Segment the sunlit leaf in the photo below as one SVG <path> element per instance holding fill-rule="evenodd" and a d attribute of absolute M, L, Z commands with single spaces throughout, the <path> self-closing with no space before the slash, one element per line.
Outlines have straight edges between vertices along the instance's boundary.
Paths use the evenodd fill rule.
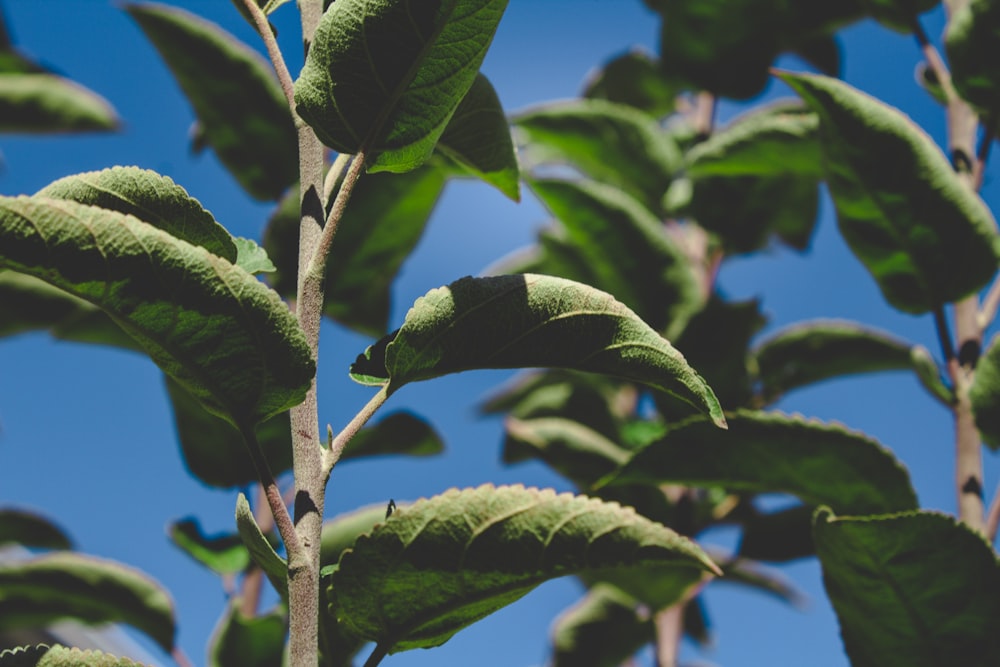
<path fill-rule="evenodd" d="M 654 57 L 641 50 L 633 50 L 610 60 L 599 70 L 588 78 L 583 93 L 584 98 L 601 99 L 618 104 L 627 105 L 648 113 L 655 117 L 665 116 L 674 110 L 676 98 L 680 92 L 676 83 L 668 80 Z"/>
<path fill-rule="evenodd" d="M 67 648 L 59 645 L 51 646 L 41 644 L 34 646 L 0 650 L 0 667 L 145 667 L 144 665 L 127 658 L 118 657 L 95 650 L 82 650 L 78 648 Z"/>
<path fill-rule="evenodd" d="M 716 568 L 697 546 L 685 538 L 618 505 L 552 491 L 487 485 L 476 489 L 454 490 L 400 509 L 342 556 L 339 567 L 327 581 L 333 601 L 331 611 L 361 637 L 377 642 L 390 652 L 440 645 L 464 627 L 521 597 L 547 579 L 585 571 L 656 564 L 670 565 L 683 570 L 714 572 Z"/>
<path fill-rule="evenodd" d="M 225 533 L 217 535 L 205 535 L 197 518 L 189 517 L 172 523 L 168 526 L 168 535 L 175 545 L 194 559 L 218 574 L 235 574 L 244 571 L 250 563 L 249 555 L 239 536 L 233 533 Z"/>
<path fill-rule="evenodd" d="M 399 2 L 391 0 L 338 0 L 325 12 L 315 34 L 302 72 L 295 84 L 295 99 L 299 115 L 313 127 L 322 142 L 339 152 L 353 154 L 364 148 L 371 170 L 406 171 L 418 167 L 429 157 L 453 113 L 473 83 L 508 0 L 446 0 L 434 3 Z"/>
<path fill-rule="evenodd" d="M 847 654 L 853 667 L 937 667 L 946 664 L 980 667 L 994 665 L 1000 652 L 1000 635 L 996 631 L 996 619 L 1000 617 L 1000 562 L 983 537 L 948 516 L 929 512 L 916 512 L 887 516 L 837 518 L 826 508 L 815 515 L 814 535 L 826 589 L 838 617 Z"/>
<path fill-rule="evenodd" d="M 708 386 L 684 360 L 682 355 L 633 313 L 606 293 L 563 279 L 528 274 L 487 278 L 464 278 L 419 298 L 407 315 L 402 328 L 368 348 L 351 367 L 352 378 L 365 384 L 386 384 L 390 394 L 407 383 L 478 368 L 554 367 L 602 373 L 644 383 L 672 394 L 706 412 L 718 426 L 725 423 L 720 406 Z"/>
<path fill-rule="evenodd" d="M 599 584 L 591 588 L 583 599 L 556 618 L 552 632 L 553 654 L 551 667 L 576 667 L 583 664 L 592 667 L 618 667 L 645 644 L 652 642 L 655 635 L 653 623 L 648 613 L 643 613 L 633 598 L 611 585 Z"/>
<path fill-rule="evenodd" d="M 238 495 L 235 515 L 238 532 L 252 560 L 265 574 L 270 582 L 283 598 L 287 600 L 288 592 L 287 577 L 288 567 L 286 561 L 278 555 L 259 527 L 244 493 Z"/>
<path fill-rule="evenodd" d="M 995 55 L 1000 47 L 1000 4 L 986 0 L 971 0 L 955 6 L 947 26 L 945 42 L 953 84 L 960 95 L 966 100 L 988 114 L 997 114 L 1000 110 L 1000 77 L 995 66 Z"/>
<path fill-rule="evenodd" d="M 241 237 L 235 237 L 233 240 L 237 249 L 237 256 L 235 264 L 249 273 L 256 275 L 262 273 L 269 273 L 274 272 L 276 268 L 270 259 L 265 249 L 259 245 L 253 240 Z"/>
<path fill-rule="evenodd" d="M 56 133 L 118 130 L 120 121 L 112 106 L 106 100 L 90 90 L 61 77 L 45 73 L 7 73 L 0 76 L 0 132 L 21 133 Z"/>
<path fill-rule="evenodd" d="M 227 610 L 213 633 L 208 650 L 208 667 L 282 667 L 288 622 L 286 612 L 279 608 L 264 614 L 253 616 L 247 616 L 241 613 L 238 599 L 230 602 Z"/>
<path fill-rule="evenodd" d="M 39 514 L 21 509 L 5 508 L 0 510 L 0 545 L 15 544 L 30 548 L 67 550 L 72 549 L 72 543 L 68 536 L 57 526 Z"/>

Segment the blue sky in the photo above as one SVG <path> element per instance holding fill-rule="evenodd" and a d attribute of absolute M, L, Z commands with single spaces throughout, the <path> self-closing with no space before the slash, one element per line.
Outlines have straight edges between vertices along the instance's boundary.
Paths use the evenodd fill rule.
<path fill-rule="evenodd" d="M 45 335 L 28 335 L 0 342 L 0 503 L 40 510 L 68 529 L 82 551 L 127 562 L 153 575 L 173 592 L 179 617 L 181 646 L 197 664 L 203 664 L 207 639 L 225 603 L 220 582 L 169 545 L 164 530 L 169 520 L 195 514 L 210 532 L 231 529 L 236 494 L 207 489 L 184 473 L 158 368 L 143 357 L 117 350 L 54 342 Z M 155 169 L 179 182 L 235 234 L 258 238 L 271 207 L 250 202 L 210 152 L 194 157 L 187 146 L 192 111 L 157 55 L 123 11 L 105 0 L 4 0 L 13 40 L 31 55 L 107 97 L 120 113 L 125 125 L 120 134 L 57 138 L 0 137 L 0 194 L 30 193 L 63 175 L 121 164 Z M 640 0 L 512 0 L 483 68 L 508 110 L 577 95 L 590 68 L 636 44 L 655 52 L 657 24 Z M 361 462 L 342 465 L 333 475 L 327 502 L 328 516 L 366 504 L 429 496 L 454 486 L 517 482 L 566 489 L 566 485 L 538 464 L 505 469 L 499 464 L 500 422 L 476 417 L 472 402 L 510 374 L 477 371 L 403 389 L 386 409 L 410 408 L 432 419 L 444 435 L 449 453 L 434 460 Z M 885 305 L 876 287 L 840 239 L 826 199 L 813 249 L 804 257 L 782 250 L 726 264 L 720 278 L 723 291 L 732 298 L 761 297 L 771 321 L 766 333 L 791 322 L 818 317 L 839 317 L 865 322 L 938 351 L 931 319 L 898 314 Z M 953 512 L 951 417 L 905 373 L 841 380 L 791 394 L 779 408 L 846 424 L 871 434 L 893 449 L 908 467 L 923 507 Z M 824 597 L 817 562 L 808 559 L 783 569 L 812 600 L 804 612 L 727 584 L 711 585 L 707 594 L 716 647 L 703 658 L 718 665 L 846 666 L 835 619 Z M 482 184 L 450 184 L 415 255 L 406 264 L 395 289 L 393 324 L 398 325 L 412 300 L 432 288 L 479 271 L 505 253 L 529 243 L 546 216 L 531 198 L 516 206 Z M 440 649 L 399 654 L 383 663 L 395 667 L 430 665 L 533 666 L 545 662 L 550 620 L 579 597 L 580 586 L 568 579 L 546 584 L 523 600 L 463 632 Z M 945 115 L 915 83 L 913 72 L 920 56 L 913 40 L 866 22 L 844 31 L 846 80 L 902 109 L 942 143 Z M 319 374 L 321 419 L 339 428 L 372 394 L 346 379 L 347 365 L 370 341 L 328 325 L 323 332 Z M 219 23 L 256 48 L 260 42 L 226 0 L 177 3 Z M 293 73 L 301 66 L 294 3 L 280 9 L 274 18 Z M 999 466 L 987 452 L 986 492 L 996 488 Z M 938 11 L 923 18 L 930 35 L 939 35 L 944 18 Z M 734 536 L 722 531 L 707 537 L 708 542 L 731 547 Z M 1000 200 L 988 173 L 985 195 L 988 205 Z M 722 105 L 722 120 L 739 111 L 735 105 Z M 779 65 L 802 70 L 801 62 L 788 58 Z M 773 83 L 765 96 L 786 95 Z M 685 658 L 703 657 L 686 645 Z"/>

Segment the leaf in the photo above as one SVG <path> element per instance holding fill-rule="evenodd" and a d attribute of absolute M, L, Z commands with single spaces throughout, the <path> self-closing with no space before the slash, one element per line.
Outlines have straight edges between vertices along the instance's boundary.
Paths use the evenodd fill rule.
<path fill-rule="evenodd" d="M 618 667 L 644 645 L 653 641 L 655 634 L 653 623 L 648 613 L 640 611 L 635 600 L 612 585 L 598 584 L 591 588 L 582 600 L 556 618 L 552 632 L 553 654 L 551 667 L 575 667 L 579 665 L 588 665 L 592 667 Z"/>
<path fill-rule="evenodd" d="M 15 133 L 50 133 L 104 131 L 120 129 L 120 120 L 112 107 L 106 100 L 90 90 L 61 77 L 45 73 L 5 73 L 0 78 L 0 132 Z"/>
<path fill-rule="evenodd" d="M 240 493 L 237 500 L 236 511 L 236 521 L 239 534 L 252 560 L 265 574 L 272 585 L 282 598 L 287 600 L 288 596 L 287 574 L 288 568 L 286 561 L 278 555 L 259 527 L 244 493 Z"/>
<path fill-rule="evenodd" d="M 748 411 L 727 414 L 730 431 L 717 431 L 709 421 L 699 417 L 670 428 L 664 438 L 638 451 L 619 471 L 601 481 L 598 485 L 632 483 L 678 483 L 695 486 L 718 485 L 731 490 L 792 493 L 807 502 L 834 506 L 844 513 L 861 514 L 914 509 L 918 504 L 906 471 L 890 452 L 874 440 L 838 425 L 830 425 L 796 416 Z"/>
<path fill-rule="evenodd" d="M 495 90 L 487 78 L 478 73 L 470 88 L 458 106 L 438 142 L 436 150 L 458 165 L 460 171 L 470 174 L 495 187 L 514 202 L 520 201 L 520 170 L 507 119 Z"/>
<path fill-rule="evenodd" d="M 68 550 L 73 548 L 70 538 L 57 526 L 40 515 L 29 511 L 11 508 L 0 509 L 0 545 L 15 544 L 30 548 Z"/>
<path fill-rule="evenodd" d="M 344 551 L 352 547 L 359 537 L 363 534 L 369 533 L 376 525 L 386 520 L 386 505 L 379 504 L 365 507 L 349 512 L 341 514 L 323 524 L 321 540 L 321 566 L 336 565 Z"/>
<path fill-rule="evenodd" d="M 341 456 L 341 461 L 373 456 L 388 455 L 433 456 L 444 451 L 444 444 L 440 436 L 429 422 L 407 411 L 399 411 L 387 415 L 375 423 L 364 428 L 348 442 Z"/>
<path fill-rule="evenodd" d="M 807 63 L 823 74 L 834 77 L 841 77 L 843 69 L 842 47 L 835 35 L 819 34 L 798 43 L 793 47 L 793 51 Z"/>
<path fill-rule="evenodd" d="M 614 569 L 594 574 L 581 576 L 590 585 L 601 582 L 611 584 L 635 598 L 653 611 L 660 611 L 685 602 L 695 595 L 709 577 L 703 572 L 689 568 L 679 568 L 671 565 L 654 564 L 637 567 Z"/>
<path fill-rule="evenodd" d="M 1000 335 L 993 337 L 976 367 L 975 375 L 969 391 L 969 396 L 976 424 L 981 433 L 984 442 L 995 451 L 1000 449 Z"/>
<path fill-rule="evenodd" d="M 823 573 L 824 583 L 838 617 L 846 651 L 853 667 L 928 667 L 949 664 L 977 667 L 993 665 L 1000 654 L 1000 635 L 996 634 L 995 620 L 1000 617 L 1000 569 L 995 554 L 981 536 L 947 516 L 929 512 L 913 512 L 890 516 L 837 518 L 826 508 L 818 510 L 814 522 L 814 535 Z"/>
<path fill-rule="evenodd" d="M 168 530 L 168 536 L 175 545 L 198 562 L 220 575 L 240 573 L 250 565 L 250 558 L 238 534 L 226 533 L 210 536 L 204 534 L 197 519 L 192 517 L 170 523 Z"/>
<path fill-rule="evenodd" d="M 270 67 L 259 54 L 216 25 L 181 9 L 155 3 L 126 4 L 125 9 L 137 23 L 165 61 L 194 110 L 206 141 L 243 188 L 257 200 L 278 199 L 298 176 L 297 135 L 287 101 L 281 91 Z"/>
<path fill-rule="evenodd" d="M 210 639 L 208 667 L 278 667 L 282 665 L 288 623 L 286 613 L 279 608 L 265 614 L 249 617 L 240 612 L 238 600 L 232 600 Z"/>
<path fill-rule="evenodd" d="M 508 1 L 504 0 L 441 0 L 430 4 L 390 0 L 340 0 L 329 7 L 319 23 L 303 69 L 294 87 L 298 114 L 314 129 L 321 141 L 338 152 L 355 154 L 364 149 L 371 171 L 407 171 L 421 165 L 428 158 L 451 117 L 473 82 Z"/>
<path fill-rule="evenodd" d="M 778 331 L 756 346 L 752 356 L 757 372 L 761 395 L 765 403 L 772 403 L 788 391 L 834 378 L 857 374 L 910 369 L 914 367 L 912 359 L 914 346 L 889 334 L 847 320 L 815 320 L 796 324 Z"/>
<path fill-rule="evenodd" d="M 1000 114 L 1000 78 L 993 63 L 995 54 L 1000 46 L 1000 9 L 995 2 L 980 0 L 971 0 L 955 7 L 946 28 L 945 45 L 954 86 L 961 97 L 987 115 Z"/>
<path fill-rule="evenodd" d="M 932 9 L 940 4 L 940 0 L 862 0 L 862 4 L 870 15 L 883 25 L 896 31 L 908 34 L 914 32 L 919 15 Z"/>
<path fill-rule="evenodd" d="M 816 507 L 807 505 L 798 505 L 790 508 L 764 514 L 756 514 L 742 523 L 742 535 L 738 551 L 740 556 L 757 560 L 782 562 L 815 555 L 815 548 L 812 537 L 812 518 Z"/>
<path fill-rule="evenodd" d="M 530 181 L 531 189 L 566 229 L 568 241 L 579 251 L 580 259 L 590 266 L 595 278 L 593 286 L 614 295 L 658 331 L 666 331 L 667 338 L 677 334 L 702 304 L 700 288 L 689 260 L 680 246 L 669 237 L 661 222 L 633 198 L 613 187 L 596 182 L 553 179 L 539 179 Z"/>
<path fill-rule="evenodd" d="M 427 166 L 405 174 L 370 174 L 359 180 L 339 226 L 327 264 L 324 314 L 342 324 L 367 335 L 381 336 L 388 327 L 390 308 L 390 288 L 403 263 L 417 245 L 445 183 L 445 171 Z M 268 279 L 280 293 L 291 296 L 295 294 L 299 243 L 299 210 L 298 195 L 293 193 L 286 198 L 271 219 L 264 236 L 265 247 L 279 269 L 278 273 L 269 275 Z"/>
<path fill-rule="evenodd" d="M 352 378 L 364 384 L 384 384 L 389 395 L 407 383 L 476 368 L 509 368 L 542 366 L 598 372 L 649 385 L 672 394 L 708 413 L 719 427 L 725 424 L 719 404 L 708 386 L 684 360 L 682 355 L 633 313 L 609 295 L 589 287 L 556 277 L 529 275 L 465 278 L 422 296 L 409 311 L 401 329 L 369 347 L 351 367 Z"/>
<path fill-rule="evenodd" d="M 641 50 L 633 50 L 609 60 L 600 70 L 588 77 L 583 94 L 585 98 L 606 100 L 613 103 L 630 106 L 658 118 L 665 116 L 674 111 L 676 98 L 681 91 L 675 83 L 668 80 L 653 56 Z"/>
<path fill-rule="evenodd" d="M 922 313 L 960 299 L 984 286 L 997 270 L 999 246 L 994 218 L 978 196 L 956 175 L 943 153 L 919 127 L 894 109 L 841 82 L 823 76 L 782 74 L 781 78 L 791 85 L 820 116 L 820 135 L 825 157 L 828 184 L 837 210 L 839 228 L 849 246 L 870 271 L 890 304 L 906 313 Z"/>
<path fill-rule="evenodd" d="M 0 630 L 7 631 L 23 628 L 42 628 L 60 619 L 71 618 L 89 624 L 112 622 L 124 623 L 144 633 L 168 653 L 173 648 L 176 630 L 172 603 L 167 593 L 148 576 L 118 563 L 73 553 L 61 552 L 16 562 L 0 564 Z"/>
<path fill-rule="evenodd" d="M 724 573 L 724 578 L 719 579 L 719 583 L 730 583 L 743 585 L 772 596 L 790 605 L 801 608 L 805 606 L 806 600 L 804 594 L 775 570 L 763 567 L 751 560 L 739 557 L 724 558 L 713 553 L 712 557 L 720 566 Z"/>
<path fill-rule="evenodd" d="M 82 173 L 57 180 L 36 193 L 36 197 L 67 200 L 131 215 L 188 243 L 199 246 L 235 264 L 237 259 L 237 247 L 231 235 L 201 204 L 170 178 L 138 167 L 115 167 L 98 171 Z"/>
<path fill-rule="evenodd" d="M 153 360 L 212 412 L 247 428 L 302 401 L 316 367 L 306 339 L 296 321 L 278 295 L 229 262 L 127 215 L 66 201 L 25 197 L 0 199 L 0 266 L 34 275 L 100 307 L 144 347 Z"/>
<path fill-rule="evenodd" d="M 506 430 L 502 458 L 505 463 L 514 463 L 536 458 L 540 458 L 581 489 L 589 488 L 594 482 L 623 464 L 628 458 L 628 451 L 599 433 L 576 421 L 558 417 L 544 417 L 524 420 L 508 417 L 504 424 Z"/>
<path fill-rule="evenodd" d="M 340 566 L 326 582 L 334 614 L 354 632 L 392 652 L 440 645 L 462 628 L 516 600 L 547 579 L 583 571 L 654 564 L 714 572 L 716 566 L 689 540 L 616 504 L 544 490 L 486 485 L 476 489 L 454 490 L 399 510 L 341 557 Z"/>
<path fill-rule="evenodd" d="M 268 273 L 276 271 L 276 268 L 268 256 L 266 250 L 251 239 L 237 237 L 233 239 L 237 249 L 237 256 L 235 264 L 254 276 L 261 273 Z"/>
<path fill-rule="evenodd" d="M 94 650 L 82 650 L 78 648 L 68 648 L 57 645 L 50 647 L 44 644 L 33 645 L 0 651 L 0 667 L 145 667 L 141 663 L 107 654 Z"/>
<path fill-rule="evenodd" d="M 606 101 L 581 99 L 572 101 L 549 104 L 516 115 L 513 120 L 519 134 L 527 144 L 529 162 L 534 150 L 536 164 L 556 163 L 569 164 L 586 176 L 624 191 L 646 206 L 651 212 L 658 212 L 660 201 L 681 161 L 681 155 L 676 145 L 651 116 L 627 106 Z"/>

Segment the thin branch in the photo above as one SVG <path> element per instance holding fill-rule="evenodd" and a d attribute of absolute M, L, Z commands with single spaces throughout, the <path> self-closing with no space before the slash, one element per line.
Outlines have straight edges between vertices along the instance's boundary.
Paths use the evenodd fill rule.
<path fill-rule="evenodd" d="M 288 102 L 290 109 L 294 112 L 295 107 L 294 96 L 294 83 L 267 18 L 255 0 L 242 0 L 253 20 L 257 31 L 262 39 L 279 81 L 280 86 Z"/>
<path fill-rule="evenodd" d="M 327 173 L 323 189 L 323 199 L 324 207 L 328 203 L 335 187 L 342 182 L 352 157 L 350 154 L 340 153 L 337 157 Z"/>
<path fill-rule="evenodd" d="M 337 435 L 331 442 L 329 447 L 324 454 L 324 475 L 329 476 L 347 444 L 374 414 L 388 398 L 387 391 L 387 386 L 383 386 L 341 431 Z"/>
<path fill-rule="evenodd" d="M 354 155 L 350 166 L 345 174 L 337 195 L 327 217 L 320 240 L 312 259 L 309 269 L 309 273 L 317 273 L 321 278 L 325 271 L 326 261 L 334 238 L 353 190 L 363 170 L 366 158 L 364 146 L 360 151 Z"/>
<path fill-rule="evenodd" d="M 300 541 L 287 508 L 282 498 L 280 490 L 274 478 L 253 428 L 240 429 L 252 460 L 279 533 L 289 553 L 301 549 Z"/>
<path fill-rule="evenodd" d="M 657 613 L 654 618 L 656 634 L 656 667 L 677 667 L 680 641 L 683 635 L 683 613 L 685 602 L 679 602 Z"/>
<path fill-rule="evenodd" d="M 193 664 L 184 652 L 179 646 L 175 646 L 171 651 L 171 656 L 179 667 L 193 667 Z"/>
<path fill-rule="evenodd" d="M 985 527 L 986 534 L 988 541 L 992 544 L 996 541 L 997 537 L 998 529 L 1000 529 L 1000 483 L 995 493 L 986 518 Z"/>
<path fill-rule="evenodd" d="M 934 321 L 937 334 L 945 361 L 950 362 L 955 358 L 956 354 L 955 348 L 943 307 L 939 306 L 934 309 Z"/>
<path fill-rule="evenodd" d="M 717 106 L 717 98 L 714 94 L 703 91 L 697 94 L 696 100 L 693 112 L 693 124 L 700 141 L 706 139 L 713 133 Z"/>

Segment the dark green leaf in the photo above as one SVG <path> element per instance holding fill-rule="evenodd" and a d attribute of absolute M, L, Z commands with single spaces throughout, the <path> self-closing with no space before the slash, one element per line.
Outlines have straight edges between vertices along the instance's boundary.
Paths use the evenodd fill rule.
<path fill-rule="evenodd" d="M 765 514 L 756 514 L 742 523 L 742 536 L 738 552 L 740 556 L 757 560 L 782 562 L 814 555 L 815 551 L 812 536 L 812 517 L 816 507 L 805 505 L 801 505 Z"/>
<path fill-rule="evenodd" d="M 586 81 L 583 97 L 594 99 L 602 99 L 614 103 L 630 106 L 659 118 L 667 115 L 675 110 L 675 101 L 680 91 L 676 83 L 668 80 L 654 57 L 640 50 L 632 50 L 609 61 Z"/>
<path fill-rule="evenodd" d="M 0 510 L 0 545 L 15 544 L 30 548 L 68 550 L 73 548 L 70 538 L 57 526 L 40 515 L 33 512 L 17 509 L 7 508 Z"/>
<path fill-rule="evenodd" d="M 131 216 L 68 201 L 24 197 L 0 199 L 0 265 L 38 277 L 102 308 L 143 347 L 160 366 L 211 411 L 246 429 L 301 402 L 313 376 L 315 365 L 307 342 L 295 318 L 276 294 L 241 269 L 199 247 L 191 245 Z"/>
<path fill-rule="evenodd" d="M 366 507 L 339 515 L 324 523 L 322 530 L 321 547 L 321 562 L 322 566 L 336 565 L 339 561 L 342 554 L 346 549 L 351 548 L 360 536 L 370 532 L 376 525 L 385 521 L 387 512 L 386 505 L 379 504 Z"/>
<path fill-rule="evenodd" d="M 684 602 L 692 597 L 710 576 L 701 571 L 669 565 L 653 564 L 638 567 L 613 569 L 581 577 L 588 583 L 601 582 L 611 584 L 638 600 L 654 611 L 659 611 Z"/>
<path fill-rule="evenodd" d="M 817 511 L 814 528 L 817 553 L 823 568 L 824 583 L 839 620 L 846 651 L 853 667 L 938 667 L 945 664 L 967 667 L 991 667 L 1000 653 L 1000 635 L 996 631 L 996 619 L 1000 618 L 1000 567 L 995 554 L 982 536 L 944 515 L 923 511 L 890 516 L 836 518 L 828 509 Z"/>
<path fill-rule="evenodd" d="M 140 663 L 124 658 L 118 657 L 94 650 L 82 650 L 78 648 L 67 648 L 59 645 L 51 646 L 41 644 L 30 647 L 19 647 L 12 650 L 6 649 L 0 652 L 0 667 L 146 667 Z"/>
<path fill-rule="evenodd" d="M 917 24 L 918 16 L 940 4 L 940 0 L 862 0 L 862 4 L 865 8 L 867 13 L 885 26 L 902 33 L 912 33 Z"/>
<path fill-rule="evenodd" d="M 996 55 L 1000 49 L 1000 4 L 987 0 L 971 0 L 956 6 L 947 27 L 945 41 L 953 83 L 957 92 L 966 100 L 982 111 L 995 116 L 1000 112 L 1000 76 L 995 65 Z"/>
<path fill-rule="evenodd" d="M 872 439 L 843 427 L 776 413 L 740 411 L 726 415 L 731 428 L 727 431 L 715 430 L 710 421 L 698 417 L 669 429 L 666 437 L 637 452 L 628 463 L 602 483 L 681 483 L 687 485 L 716 485 L 735 490 L 791 493 L 808 502 L 830 504 L 843 512 L 859 514 L 908 510 L 918 505 L 906 471 L 890 452 Z"/>
<path fill-rule="evenodd" d="M 528 274 L 487 278 L 465 278 L 421 296 L 410 310 L 401 329 L 373 345 L 350 368 L 353 378 L 365 384 L 386 384 L 390 394 L 407 383 L 478 368 L 555 367 L 603 373 L 646 384 L 671 393 L 709 414 L 716 425 L 725 425 L 720 406 L 708 386 L 675 349 L 633 313 L 606 293 L 563 279 Z"/>
<path fill-rule="evenodd" d="M 117 130 L 120 125 L 119 118 L 109 103 L 93 92 L 59 76 L 43 73 L 19 73 L 0 75 L 0 132 L 33 133 L 55 133 Z"/>
<path fill-rule="evenodd" d="M 456 110 L 439 140 L 436 149 L 458 165 L 461 171 L 472 175 L 492 185 L 509 198 L 520 202 L 520 172 L 508 122 L 493 86 L 485 76 L 478 74 Z"/>
<path fill-rule="evenodd" d="M 239 600 L 233 600 L 216 628 L 210 641 L 208 661 L 209 667 L 282 667 L 285 642 L 288 625 L 286 613 L 280 608 L 262 615 L 247 617 L 239 610 Z"/>
<path fill-rule="evenodd" d="M 618 505 L 552 491 L 487 485 L 477 489 L 455 490 L 397 511 L 342 557 L 339 567 L 327 581 L 335 615 L 361 637 L 377 642 L 391 652 L 440 645 L 465 626 L 518 599 L 547 579 L 585 571 L 659 564 L 686 571 L 717 571 L 709 559 L 689 540 Z"/>
<path fill-rule="evenodd" d="M 133 17 L 164 59 L 193 108 L 208 144 L 212 146 L 220 160 L 249 194 L 257 199 L 278 199 L 296 179 L 298 172 L 297 135 L 287 101 L 281 91 L 270 67 L 259 54 L 216 25 L 181 9 L 155 3 L 128 4 L 125 9 Z"/>
<path fill-rule="evenodd" d="M 235 515 L 238 532 L 252 560 L 265 574 L 272 585 L 285 600 L 288 596 L 287 576 L 288 568 L 286 561 L 275 552 L 274 548 L 264 535 L 257 523 L 249 504 L 244 494 L 240 492 L 238 496 Z"/>
<path fill-rule="evenodd" d="M 820 115 L 820 135 L 825 157 L 827 180 L 837 211 L 839 227 L 849 246 L 874 276 L 885 298 L 895 307 L 908 313 L 922 313 L 962 298 L 984 286 L 996 272 L 1000 245 L 993 216 L 977 195 L 955 173 L 944 154 L 922 130 L 900 112 L 839 81 L 816 75 L 785 74 L 781 75 Z"/>
<path fill-rule="evenodd" d="M 828 34 L 820 34 L 795 44 L 792 49 L 797 55 L 820 72 L 829 76 L 840 77 L 842 73 L 842 47 L 836 36 Z"/>
<path fill-rule="evenodd" d="M 386 0 L 339 0 L 326 11 L 317 29 L 304 68 L 294 87 L 298 114 L 312 126 L 321 140 L 337 152 L 355 154 L 364 148 L 371 170 L 407 171 L 420 165 L 429 157 L 453 113 L 473 83 L 508 0 L 442 0 L 418 3 Z"/>
<path fill-rule="evenodd" d="M 628 458 L 628 451 L 599 433 L 576 421 L 557 417 L 544 417 L 524 420 L 508 417 L 505 421 L 506 436 L 503 449 L 503 462 L 514 463 L 538 457 L 582 489 L 589 488 L 594 482 L 623 464 Z"/>
<path fill-rule="evenodd" d="M 627 106 L 606 101 L 582 99 L 546 105 L 517 115 L 512 119 L 519 132 L 528 143 L 525 155 L 529 163 L 558 163 L 569 164 L 588 177 L 623 190 L 644 204 L 650 211 L 658 212 L 661 199 L 681 161 L 681 155 L 676 145 L 651 116 Z"/>
<path fill-rule="evenodd" d="M 563 613 L 555 620 L 552 632 L 553 652 L 552 667 L 577 667 L 581 665 L 592 667 L 618 667 L 645 644 L 653 642 L 655 633 L 653 623 L 648 613 L 642 613 L 634 599 L 611 585 L 599 584 L 593 587 L 581 601 Z"/>
<path fill-rule="evenodd" d="M 750 559 L 739 557 L 725 558 L 712 552 L 712 557 L 720 566 L 725 576 L 717 581 L 721 583 L 729 583 L 743 585 L 773 596 L 782 601 L 797 607 L 802 607 L 806 604 L 804 594 L 776 571 L 772 569 L 764 568 Z"/>
<path fill-rule="evenodd" d="M 1000 334 L 991 340 L 977 365 L 974 379 L 969 394 L 977 426 L 981 432 L 984 442 L 994 450 L 1000 449 Z"/>
<path fill-rule="evenodd" d="M 246 569 L 250 563 L 249 555 L 238 534 L 230 533 L 209 536 L 204 534 L 197 519 L 190 517 L 185 519 L 171 523 L 168 529 L 168 535 L 175 545 L 194 559 L 220 575 L 239 573 Z"/>
<path fill-rule="evenodd" d="M 8 631 L 20 628 L 43 628 L 60 619 L 71 618 L 89 624 L 121 622 L 143 632 L 168 652 L 173 648 L 176 631 L 172 602 L 167 592 L 146 575 L 118 563 L 73 553 L 62 552 L 0 565 L 0 630 Z"/>
<path fill-rule="evenodd" d="M 390 414 L 373 424 L 364 428 L 353 438 L 349 441 L 342 454 L 340 461 L 372 456 L 389 455 L 430 456 L 444 452 L 444 444 L 440 436 L 429 422 L 409 412 L 402 411 Z"/>

